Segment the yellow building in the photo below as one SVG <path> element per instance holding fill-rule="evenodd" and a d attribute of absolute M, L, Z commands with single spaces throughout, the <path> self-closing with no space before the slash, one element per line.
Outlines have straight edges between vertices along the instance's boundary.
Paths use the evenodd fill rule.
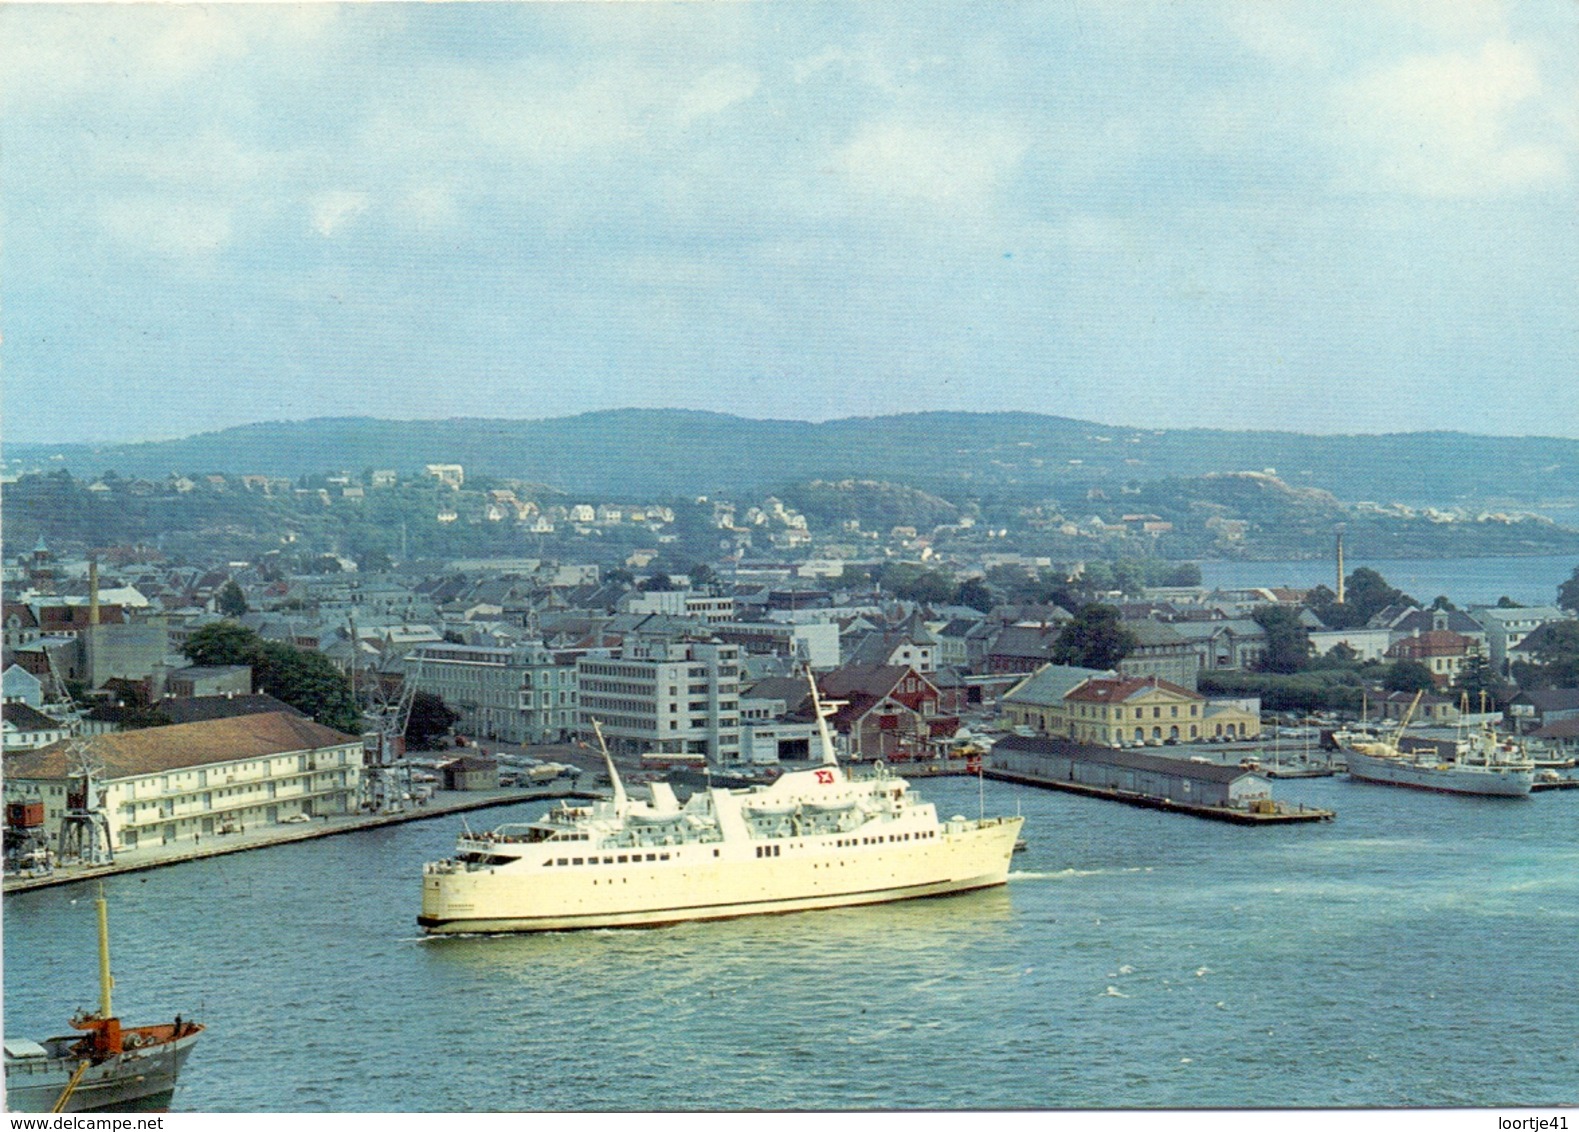
<path fill-rule="evenodd" d="M 1202 727 L 1206 698 L 1188 689 L 1156 677 L 1143 678 L 1086 680 L 1064 696 L 1061 707 L 1048 720 L 1047 734 L 1086 744 L 1107 746 L 1199 741 L 1203 736 Z"/>

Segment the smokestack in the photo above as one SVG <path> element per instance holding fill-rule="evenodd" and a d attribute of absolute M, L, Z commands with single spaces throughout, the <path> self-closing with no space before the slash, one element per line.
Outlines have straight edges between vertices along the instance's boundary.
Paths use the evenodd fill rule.
<path fill-rule="evenodd" d="M 1345 573 L 1342 531 L 1340 528 L 1336 536 L 1336 604 L 1345 604 Z"/>
<path fill-rule="evenodd" d="M 96 557 L 90 558 L 89 567 L 89 627 L 100 625 L 100 617 L 98 571 Z"/>

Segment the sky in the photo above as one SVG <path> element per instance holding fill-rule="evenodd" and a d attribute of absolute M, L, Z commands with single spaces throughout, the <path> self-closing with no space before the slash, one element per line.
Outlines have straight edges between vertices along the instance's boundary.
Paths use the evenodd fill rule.
<path fill-rule="evenodd" d="M 700 4 L 0 5 L 0 405 L 6 442 L 159 439 L 256 421 L 327 416 L 544 418 L 614 407 L 676 407 L 808 421 L 925 410 L 1032 411 L 1129 426 L 1369 433 L 1435 429 L 1579 438 L 1579 3 L 1573 0 L 946 4 L 819 2 Z"/>

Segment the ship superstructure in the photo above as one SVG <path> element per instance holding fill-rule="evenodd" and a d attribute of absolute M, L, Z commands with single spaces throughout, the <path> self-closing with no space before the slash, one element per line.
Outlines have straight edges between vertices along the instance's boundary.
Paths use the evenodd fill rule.
<path fill-rule="evenodd" d="M 935 807 L 910 793 L 909 783 L 878 768 L 871 777 L 852 778 L 838 765 L 820 703 L 816 704 L 824 756 L 821 765 L 785 773 L 770 785 L 699 790 L 681 804 L 668 782 L 652 782 L 650 800 L 631 800 L 605 747 L 612 798 L 577 807 L 564 802 L 533 822 L 502 825 L 489 832 L 461 835 L 454 857 L 425 866 L 420 924 L 429 933 L 510 932 L 662 924 L 883 902 L 966 891 L 1005 883 L 1022 818 L 938 818 Z"/>

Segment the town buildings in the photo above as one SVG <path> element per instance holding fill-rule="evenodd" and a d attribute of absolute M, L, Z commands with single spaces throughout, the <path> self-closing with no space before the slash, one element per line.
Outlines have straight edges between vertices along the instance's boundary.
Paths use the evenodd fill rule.
<path fill-rule="evenodd" d="M 355 811 L 363 764 L 363 742 L 289 713 L 277 712 L 102 735 L 87 740 L 89 754 L 104 767 L 99 778 L 112 846 L 118 850 L 216 836 L 247 827 L 306 817 Z M 76 786 L 67 743 L 59 742 L 37 749 L 4 755 L 4 796 L 6 801 L 42 800 L 45 808 L 45 829 L 54 842 Z"/>

